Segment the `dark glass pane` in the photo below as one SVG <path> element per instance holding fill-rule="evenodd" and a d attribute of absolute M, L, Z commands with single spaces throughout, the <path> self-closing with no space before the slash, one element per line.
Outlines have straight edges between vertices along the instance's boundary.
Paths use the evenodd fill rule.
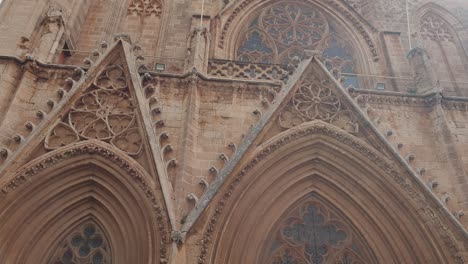
<path fill-rule="evenodd" d="M 88 256 L 89 252 L 90 254 L 90 250 L 89 246 L 85 245 L 85 246 L 80 247 L 79 251 L 79 255 L 80 257 L 84 257 Z"/>
<path fill-rule="evenodd" d="M 65 264 L 70 264 L 72 262 L 73 258 L 73 253 L 69 248 L 64 254 L 62 258 L 62 262 Z"/>
<path fill-rule="evenodd" d="M 100 247 L 102 245 L 103 241 L 101 237 L 97 237 L 93 239 L 92 238 L 90 245 L 91 243 L 91 247 L 96 248 Z"/>
<path fill-rule="evenodd" d="M 93 260 L 92 264 L 99 264 L 103 263 L 103 256 L 100 252 L 96 252 L 98 253 L 94 254 L 93 258 L 92 262 Z"/>
<path fill-rule="evenodd" d="M 85 236 L 90 237 L 95 233 L 95 229 L 94 226 L 87 226 L 84 231 Z"/>
<path fill-rule="evenodd" d="M 71 245 L 75 247 L 79 247 L 83 242 L 83 238 L 79 235 L 78 235 L 74 237 L 73 237 L 71 241 Z"/>

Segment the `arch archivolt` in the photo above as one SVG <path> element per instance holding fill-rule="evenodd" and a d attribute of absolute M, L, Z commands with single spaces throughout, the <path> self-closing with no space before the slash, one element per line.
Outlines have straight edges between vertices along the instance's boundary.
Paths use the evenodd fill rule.
<path fill-rule="evenodd" d="M 377 44 L 372 35 L 377 31 L 366 23 L 348 7 L 334 0 L 321 1 L 309 0 L 301 3 L 311 5 L 328 17 L 338 25 L 337 29 L 341 31 L 347 38 L 352 45 L 357 55 L 364 65 L 362 71 L 368 71 L 372 70 L 369 66 L 372 62 L 378 60 L 379 56 L 377 48 Z M 233 60 L 236 52 L 236 49 L 243 32 L 256 16 L 270 6 L 280 2 L 296 2 L 291 0 L 285 1 L 271 0 L 269 1 L 245 0 L 238 3 L 234 3 L 218 15 L 217 28 L 217 36 L 213 39 L 215 48 L 215 57 L 220 58 Z M 372 57 L 372 60 L 367 59 Z"/>
<path fill-rule="evenodd" d="M 405 172 L 398 169 L 364 142 L 345 132 L 319 121 L 314 121 L 288 130 L 261 145 L 245 166 L 237 171 L 221 190 L 203 233 L 199 263 L 263 263 L 272 252 L 268 251 L 271 235 L 287 213 L 299 203 L 312 199 L 328 206 L 349 226 L 354 236 L 358 237 L 368 251 L 363 254 L 366 263 L 448 263 L 463 263 L 458 243 L 452 238 L 454 233 L 447 232 L 449 226 L 453 228 L 454 224 L 450 219 L 442 219 L 438 203 L 419 193 L 421 187 Z M 433 241 L 445 241 L 438 244 Z M 260 249 L 258 245 L 267 245 Z"/>
<path fill-rule="evenodd" d="M 0 241 L 0 252 L 8 252 L 8 254 L 0 256 L 1 263 L 47 263 L 62 241 L 81 225 L 88 223 L 94 223 L 107 239 L 112 263 L 158 263 L 166 261 L 168 256 L 167 247 L 169 235 L 168 221 L 162 200 L 156 193 L 157 187 L 141 166 L 116 148 L 107 143 L 91 140 L 70 145 L 51 152 L 31 162 L 11 180 L 2 187 L 2 200 L 0 200 L 0 237 L 5 238 Z"/>

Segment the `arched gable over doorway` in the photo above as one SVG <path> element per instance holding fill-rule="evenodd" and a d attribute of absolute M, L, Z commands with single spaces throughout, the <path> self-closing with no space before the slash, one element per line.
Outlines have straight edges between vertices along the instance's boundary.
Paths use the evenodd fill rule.
<path fill-rule="evenodd" d="M 16 178 L 2 189 L 4 196 L 0 203 L 0 237 L 0 251 L 5 253 L 0 256 L 1 263 L 54 263 L 60 255 L 60 247 L 67 245 L 65 241 L 70 238 L 68 245 L 78 259 L 95 258 L 97 250 L 113 264 L 142 263 L 164 263 L 167 259 L 168 220 L 163 208 L 162 199 L 156 192 L 157 187 L 141 166 L 118 149 L 106 143 L 94 139 L 70 145 L 51 152 L 29 163 L 17 174 Z M 81 232 L 81 244 L 72 240 Z M 67 248 L 61 253 L 67 260 Z M 102 242 L 96 243 L 95 238 L 100 238 Z M 93 226 L 93 232 L 89 232 L 89 226 Z M 82 243 L 87 243 L 87 247 L 81 247 Z"/>
<path fill-rule="evenodd" d="M 452 235 L 444 225 L 452 225 L 448 219 L 441 220 L 434 209 L 440 206 L 432 199 L 427 199 L 410 184 L 402 171 L 390 163 L 387 159 L 364 142 L 345 132 L 321 121 L 312 121 L 283 132 L 260 146 L 247 162 L 229 181 L 223 188 L 203 235 L 201 252 L 199 263 L 268 263 L 268 258 L 271 252 L 272 238 L 278 230 L 278 224 L 284 223 L 297 204 L 312 197 L 331 208 L 335 215 L 332 219 L 339 219 L 347 225 L 350 233 L 359 238 L 365 249 L 362 256 L 364 263 L 464 263 L 458 249 L 460 245 L 452 239 Z"/>

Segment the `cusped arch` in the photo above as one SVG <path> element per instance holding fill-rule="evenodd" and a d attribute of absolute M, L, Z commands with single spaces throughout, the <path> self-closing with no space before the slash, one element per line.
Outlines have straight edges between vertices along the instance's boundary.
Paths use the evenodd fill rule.
<path fill-rule="evenodd" d="M 0 203 L 0 236 L 4 239 L 0 240 L 0 251 L 6 253 L 0 256 L 1 263 L 47 263 L 61 241 L 77 226 L 88 221 L 96 222 L 107 236 L 111 250 L 112 263 L 159 263 L 167 260 L 168 221 L 162 200 L 157 193 L 157 187 L 142 167 L 115 147 L 103 142 L 92 140 L 74 144 L 51 152 L 32 161 L 2 188 L 3 197 Z"/>
<path fill-rule="evenodd" d="M 260 146 L 247 164 L 236 172 L 223 188 L 217 199 L 204 232 L 199 263 L 263 263 L 262 254 L 258 245 L 264 245 L 278 221 L 294 204 L 308 196 L 313 195 L 334 206 L 354 227 L 369 247 L 373 257 L 366 259 L 367 263 L 463 263 L 459 250 L 459 244 L 450 238 L 445 225 L 453 225 L 450 219 L 440 219 L 439 203 L 421 195 L 411 183 L 411 179 L 364 142 L 345 132 L 321 121 L 314 121 L 291 129 L 284 132 Z"/>
<path fill-rule="evenodd" d="M 346 36 L 354 51 L 362 72 L 372 72 L 374 67 L 370 67 L 376 59 L 377 61 L 379 56 L 377 49 L 377 45 L 371 32 L 373 29 L 363 22 L 360 17 L 347 7 L 331 0 L 323 2 L 323 1 L 308 0 L 299 3 L 309 5 L 319 11 L 337 25 L 336 29 L 342 34 Z M 216 45 L 215 58 L 235 60 L 237 46 L 242 35 L 255 17 L 259 15 L 262 11 L 271 6 L 278 3 L 294 3 L 294 1 L 279 1 L 275 0 L 263 1 L 258 1 L 246 0 L 239 3 L 232 4 L 219 14 L 219 31 L 216 38 L 212 41 L 217 41 Z"/>

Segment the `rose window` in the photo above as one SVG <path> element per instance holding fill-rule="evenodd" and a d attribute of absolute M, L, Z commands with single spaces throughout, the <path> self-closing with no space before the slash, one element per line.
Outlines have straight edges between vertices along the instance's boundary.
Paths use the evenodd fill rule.
<path fill-rule="evenodd" d="M 314 5 L 291 2 L 280 2 L 270 6 L 262 11 L 258 16 L 254 18 L 247 29 L 240 36 L 236 51 L 236 60 L 243 62 L 277 64 L 287 65 L 305 57 L 307 51 L 317 51 L 319 57 L 336 79 L 343 78 L 344 86 L 358 87 L 357 77 L 352 77 L 356 70 L 353 56 L 354 52 L 348 39 L 343 37 L 344 33 L 338 33 L 334 24 Z M 343 72 L 348 74 L 344 80 Z"/>
<path fill-rule="evenodd" d="M 323 15 L 307 5 L 302 5 L 294 3 L 281 3 L 272 6 L 261 18 L 261 24 L 266 32 L 274 39 L 276 43 L 284 49 L 293 45 L 299 45 L 306 49 L 312 49 L 317 46 L 318 42 L 326 36 L 328 32 L 328 23 Z"/>

